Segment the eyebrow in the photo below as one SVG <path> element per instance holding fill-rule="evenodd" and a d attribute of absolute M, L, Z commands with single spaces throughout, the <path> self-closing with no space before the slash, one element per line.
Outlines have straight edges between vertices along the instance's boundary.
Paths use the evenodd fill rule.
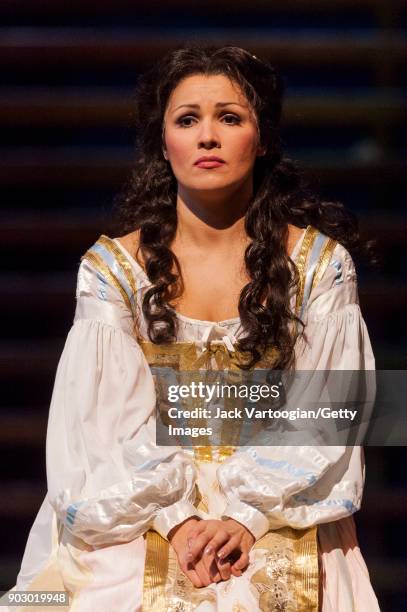
<path fill-rule="evenodd" d="M 216 109 L 217 108 L 222 107 L 230 105 L 237 105 L 243 107 L 241 108 L 245 108 L 247 107 L 243 105 L 236 102 L 219 102 L 215 104 Z M 193 108 L 200 108 L 200 104 L 195 104 L 189 103 L 191 104 L 183 104 L 174 109 L 175 110 L 171 112 L 174 112 L 180 108 L 184 107 Z"/>

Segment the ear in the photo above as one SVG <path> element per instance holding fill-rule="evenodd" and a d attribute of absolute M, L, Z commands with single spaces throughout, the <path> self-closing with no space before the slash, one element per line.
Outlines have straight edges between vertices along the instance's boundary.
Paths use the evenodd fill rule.
<path fill-rule="evenodd" d="M 257 150 L 257 155 L 258 157 L 263 156 L 266 154 L 266 147 L 264 146 L 259 146 Z"/>
<path fill-rule="evenodd" d="M 167 159 L 168 161 L 168 157 L 166 151 L 166 150 L 164 147 L 162 150 L 163 155 L 166 161 Z"/>

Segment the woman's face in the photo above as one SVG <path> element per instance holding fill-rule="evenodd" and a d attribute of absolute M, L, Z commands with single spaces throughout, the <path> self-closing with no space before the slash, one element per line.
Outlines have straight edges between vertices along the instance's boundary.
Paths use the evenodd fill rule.
<path fill-rule="evenodd" d="M 251 180 L 256 156 L 264 153 L 260 147 L 256 118 L 239 86 L 224 75 L 214 75 L 208 76 L 199 74 L 184 78 L 173 91 L 168 102 L 164 118 L 163 154 L 169 161 L 179 186 L 187 190 L 200 191 L 234 189 Z M 210 159 L 206 161 L 201 159 L 215 157 L 218 161 Z"/>

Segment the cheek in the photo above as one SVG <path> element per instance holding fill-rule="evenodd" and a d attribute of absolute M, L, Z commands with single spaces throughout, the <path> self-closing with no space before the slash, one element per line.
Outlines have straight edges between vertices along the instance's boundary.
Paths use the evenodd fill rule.
<path fill-rule="evenodd" d="M 258 140 L 257 132 L 251 130 L 247 130 L 236 134 L 233 140 L 232 147 L 232 151 L 234 155 L 235 159 L 243 161 L 249 160 L 253 160 L 256 156 L 257 152 Z"/>
<path fill-rule="evenodd" d="M 186 156 L 191 153 L 191 144 L 190 139 L 187 134 L 177 132 L 177 133 L 170 131 L 166 136 L 166 149 L 171 161 L 175 162 L 185 160 Z"/>

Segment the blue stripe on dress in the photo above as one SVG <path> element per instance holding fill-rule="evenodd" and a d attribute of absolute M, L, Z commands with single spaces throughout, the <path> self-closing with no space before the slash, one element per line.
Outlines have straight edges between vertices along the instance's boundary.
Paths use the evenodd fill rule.
<path fill-rule="evenodd" d="M 285 460 L 274 460 L 262 457 L 258 455 L 256 450 L 252 449 L 248 449 L 246 452 L 254 459 L 257 464 L 271 469 L 278 470 L 283 470 L 296 477 L 305 477 L 309 486 L 315 483 L 317 479 L 315 474 L 302 468 L 297 467 Z"/>
<path fill-rule="evenodd" d="M 78 509 L 81 504 L 82 503 L 78 503 L 76 504 L 72 504 L 67 508 L 66 515 L 66 522 L 71 526 L 73 526 Z"/>
<path fill-rule="evenodd" d="M 302 319 L 306 308 L 311 291 L 312 285 L 313 280 L 315 272 L 321 253 L 324 244 L 328 237 L 319 232 L 316 237 L 313 244 L 308 260 L 307 265 L 306 277 L 304 285 L 304 289 L 303 300 L 301 306 L 299 318 Z"/>
<path fill-rule="evenodd" d="M 334 267 L 336 271 L 335 280 L 335 284 L 337 285 L 342 283 L 343 281 L 343 267 L 341 262 L 340 261 L 335 259 L 330 264 L 330 266 Z"/>
<path fill-rule="evenodd" d="M 135 296 L 120 265 L 114 255 L 103 245 L 97 242 L 89 249 L 92 252 L 96 253 L 100 256 L 111 271 L 116 277 L 127 294 L 131 304 L 134 309 L 135 307 Z"/>
<path fill-rule="evenodd" d="M 335 499 L 321 500 L 309 498 L 303 495 L 299 494 L 295 494 L 291 497 L 297 502 L 304 503 L 307 505 L 318 506 L 330 507 L 335 506 L 340 506 L 345 508 L 349 513 L 355 513 L 358 509 L 353 503 L 350 499 L 341 498 Z"/>

